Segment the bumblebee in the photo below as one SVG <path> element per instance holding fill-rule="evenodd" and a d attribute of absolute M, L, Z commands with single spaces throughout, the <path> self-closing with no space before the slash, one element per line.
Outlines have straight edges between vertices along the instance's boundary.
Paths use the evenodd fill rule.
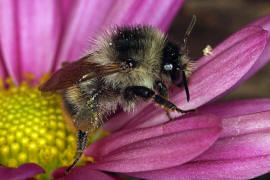
<path fill-rule="evenodd" d="M 119 107 L 128 112 L 134 109 L 138 102 L 151 100 L 162 107 L 170 119 L 169 113 L 173 111 L 181 113 L 186 113 L 194 110 L 182 110 L 169 101 L 168 86 L 175 85 L 180 87 L 184 86 L 188 102 L 190 98 L 187 82 L 187 78 L 191 73 L 193 63 L 188 56 L 187 49 L 187 40 L 196 20 L 194 16 L 186 32 L 183 44 L 179 46 L 169 41 L 163 33 L 156 29 L 150 26 L 132 26 L 116 27 L 105 33 L 96 40 L 94 50 L 73 63 L 67 64 L 53 74 L 39 89 L 44 92 L 50 91 L 55 92 L 60 92 L 63 98 L 65 108 L 72 118 L 75 126 L 78 132 L 77 146 L 77 155 L 75 160 L 72 165 L 67 168 L 66 172 L 68 172 L 74 167 L 81 156 L 86 146 L 88 132 L 92 132 L 101 127 L 105 118 Z"/>

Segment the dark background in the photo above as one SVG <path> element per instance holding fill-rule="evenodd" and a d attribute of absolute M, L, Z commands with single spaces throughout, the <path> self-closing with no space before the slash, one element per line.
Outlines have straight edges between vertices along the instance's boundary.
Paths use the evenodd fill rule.
<path fill-rule="evenodd" d="M 191 38 L 189 44 L 189 53 L 192 59 L 197 59 L 202 56 L 202 51 L 208 43 L 213 47 L 224 40 L 225 38 L 251 22 L 260 17 L 270 13 L 270 0 L 186 0 L 185 4 L 175 19 L 168 33 L 170 39 L 181 42 L 186 29 L 189 24 L 193 14 L 197 15 L 197 22 L 195 27 L 191 34 Z M 247 81 L 232 92 L 218 101 L 225 101 L 238 99 L 259 98 L 270 98 L 270 62 Z M 263 180 L 270 179 L 270 174 L 268 174 L 254 179 L 258 180 Z"/>

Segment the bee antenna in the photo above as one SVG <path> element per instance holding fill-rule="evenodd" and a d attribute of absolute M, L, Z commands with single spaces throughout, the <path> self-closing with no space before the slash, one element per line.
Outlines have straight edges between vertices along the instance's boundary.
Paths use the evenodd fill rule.
<path fill-rule="evenodd" d="M 197 19 L 196 15 L 194 15 L 193 14 L 192 19 L 185 33 L 182 46 L 181 45 L 181 50 L 182 54 L 188 55 L 187 43 L 191 32 L 195 24 Z"/>
<path fill-rule="evenodd" d="M 182 74 L 184 87 L 185 89 L 187 100 L 189 103 L 190 97 L 187 81 L 186 76 L 184 70 L 182 70 Z"/>
<path fill-rule="evenodd" d="M 182 54 L 187 56 L 188 54 L 187 43 L 191 32 L 195 24 L 197 19 L 195 14 L 194 16 L 193 14 L 192 19 L 186 31 L 184 36 L 183 43 L 181 46 L 181 50 L 180 48 L 181 54 Z M 187 79 L 185 73 L 185 72 L 183 69 L 182 72 L 183 82 L 186 94 L 187 100 L 188 101 L 190 100 L 190 96 L 188 86 Z"/>

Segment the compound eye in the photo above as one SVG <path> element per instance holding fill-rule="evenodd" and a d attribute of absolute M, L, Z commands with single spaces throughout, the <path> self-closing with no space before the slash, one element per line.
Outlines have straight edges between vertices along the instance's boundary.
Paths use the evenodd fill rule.
<path fill-rule="evenodd" d="M 123 70 L 130 70 L 136 67 L 137 64 L 135 60 L 134 59 L 129 57 L 130 58 L 127 58 L 124 60 L 123 61 L 121 64 L 122 71 Z"/>
<path fill-rule="evenodd" d="M 132 58 L 128 58 L 126 61 L 127 66 L 130 68 L 135 68 L 136 66 L 136 61 Z"/>
<path fill-rule="evenodd" d="M 167 71 L 172 71 L 173 69 L 173 64 L 165 64 L 163 67 L 164 70 Z"/>

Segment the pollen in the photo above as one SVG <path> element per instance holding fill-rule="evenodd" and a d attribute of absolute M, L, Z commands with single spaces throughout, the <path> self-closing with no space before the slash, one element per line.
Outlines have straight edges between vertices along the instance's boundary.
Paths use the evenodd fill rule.
<path fill-rule="evenodd" d="M 49 179 L 49 174 L 56 168 L 64 166 L 68 166 L 73 162 L 76 152 L 76 133 L 65 120 L 61 106 L 61 98 L 58 94 L 42 95 L 36 86 L 31 86 L 29 79 L 24 81 L 18 86 L 15 85 L 9 77 L 6 81 L 8 88 L 5 88 L 1 79 L 0 80 L 0 164 L 11 167 L 16 167 L 22 164 L 31 162 L 39 165 L 46 170 L 46 174 L 41 177 L 43 179 Z"/>
<path fill-rule="evenodd" d="M 205 56 L 209 55 L 213 55 L 213 50 L 211 46 L 209 45 L 207 45 L 203 50 L 203 55 Z"/>

